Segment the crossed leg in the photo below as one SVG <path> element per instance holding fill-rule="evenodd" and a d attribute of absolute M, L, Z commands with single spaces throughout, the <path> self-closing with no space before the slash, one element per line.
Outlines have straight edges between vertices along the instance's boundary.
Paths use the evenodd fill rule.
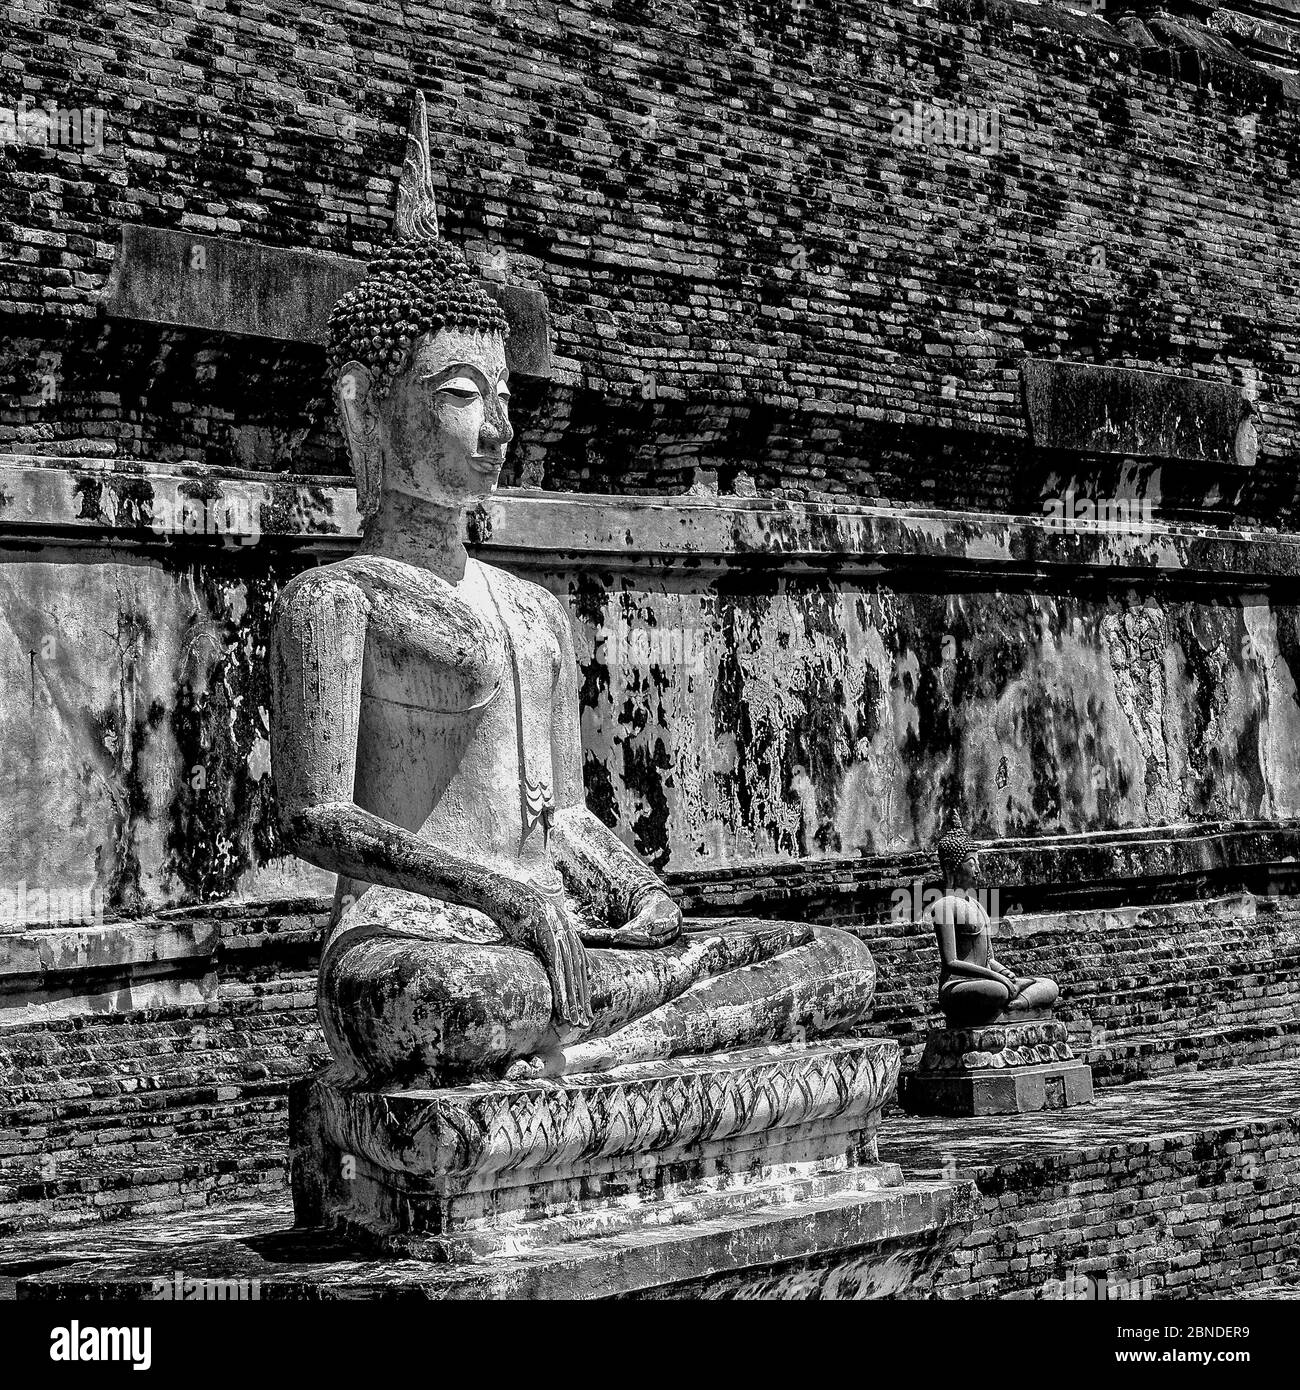
<path fill-rule="evenodd" d="M 875 969 L 867 945 L 847 932 L 821 927 L 811 929 L 811 938 L 779 956 L 701 979 L 683 994 L 605 1036 L 578 1041 L 562 1048 L 565 1073 L 597 1071 L 628 1063 L 666 1058 L 681 1054 L 702 1054 L 832 1033 L 846 1028 L 868 1016 L 874 991 Z"/>
<path fill-rule="evenodd" d="M 866 945 L 847 933 L 795 924 L 751 921 L 694 929 L 667 948 L 587 950 L 594 1023 L 580 1032 L 558 1035 L 553 1024 L 550 987 L 540 963 L 527 951 L 508 945 L 482 917 L 411 895 L 384 890 L 361 897 L 330 937 L 321 961 L 319 1002 L 326 1040 L 345 1080 L 368 1085 L 442 1085 L 501 1072 L 512 1062 L 525 1058 L 524 1074 L 600 1070 L 623 1062 L 744 1046 L 844 1028 L 866 1015 L 874 988 L 874 967 Z"/>
<path fill-rule="evenodd" d="M 988 1022 L 1004 1010 L 1017 1012 L 1053 1007 L 1059 995 L 1059 989 L 1055 982 L 1044 977 L 1023 977 L 1016 980 L 1016 991 L 1013 996 L 1010 984 L 986 979 L 957 977 L 941 983 L 939 993 L 940 1006 L 950 1026 L 959 1028 L 980 1025 Z"/>

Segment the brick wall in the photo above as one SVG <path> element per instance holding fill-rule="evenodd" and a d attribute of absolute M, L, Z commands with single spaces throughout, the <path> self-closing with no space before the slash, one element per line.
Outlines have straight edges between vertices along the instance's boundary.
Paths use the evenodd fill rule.
<path fill-rule="evenodd" d="M 43 1021 L 0 1021 L 0 1237 L 19 1230 L 203 1207 L 220 1198 L 284 1191 L 287 1170 L 287 1092 L 290 1081 L 320 1067 L 327 1060 L 315 1013 L 315 973 L 308 943 L 315 935 L 300 912 L 287 916 L 257 909 L 222 921 L 221 971 L 217 997 L 207 1004 L 95 1013 Z"/>
<path fill-rule="evenodd" d="M 200 460 L 260 468 L 340 466 L 311 352 L 108 326 L 96 313 L 123 221 L 366 257 L 387 235 L 411 87 L 423 88 L 444 144 L 437 163 L 448 234 L 481 264 L 551 297 L 558 379 L 519 393 L 515 476 L 557 487 L 664 490 L 688 482 L 696 465 L 754 474 L 761 489 L 1036 512 L 1047 474 L 1077 467 L 1096 493 L 1134 486 L 1112 462 L 1051 459 L 1026 450 L 1016 371 L 1025 354 L 1150 367 L 1257 387 L 1266 436 L 1262 465 L 1211 499 L 1222 514 L 1284 522 L 1293 514 L 1297 296 L 1296 107 L 1284 82 L 1185 28 L 1157 25 L 1143 37 L 1102 18 L 1015 0 L 942 0 L 934 6 L 795 5 L 792 0 L 646 0 L 642 3 L 457 0 L 359 8 L 330 0 L 309 10 L 172 0 L 155 15 L 123 0 L 35 0 L 10 14 L 0 98 L 103 108 L 104 149 L 0 147 L 0 311 L 7 319 L 0 448 Z M 998 115 L 997 151 L 894 143 L 895 113 L 917 103 Z M 1189 466 L 1137 481 L 1171 512 L 1205 507 L 1222 471 Z"/>

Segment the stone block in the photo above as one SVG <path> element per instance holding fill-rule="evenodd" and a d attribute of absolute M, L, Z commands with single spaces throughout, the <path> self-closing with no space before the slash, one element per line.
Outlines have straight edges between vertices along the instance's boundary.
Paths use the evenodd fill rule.
<path fill-rule="evenodd" d="M 121 242 L 107 294 L 107 311 L 112 317 L 302 343 L 324 343 L 330 308 L 364 276 L 365 263 L 350 258 L 263 245 L 183 231 L 130 225 L 121 228 Z M 543 292 L 484 280 L 484 287 L 503 307 L 510 329 L 506 358 L 512 371 L 522 376 L 551 376 L 548 301 Z"/>
<path fill-rule="evenodd" d="M 324 1229 L 290 1231 L 278 1226 L 279 1208 L 226 1207 L 227 1216 L 208 1219 L 209 1239 L 193 1242 L 174 1224 L 171 1243 L 127 1241 L 106 1250 L 102 1225 L 93 1243 L 95 1259 L 74 1264 L 64 1261 L 23 1281 L 20 1297 L 85 1301 L 167 1298 L 176 1269 L 175 1239 L 185 1240 L 185 1269 L 207 1279 L 241 1279 L 263 1299 L 320 1301 L 563 1300 L 622 1298 L 684 1299 L 737 1298 L 840 1300 L 888 1297 L 931 1286 L 970 1224 L 973 1184 L 913 1181 L 901 1185 L 800 1196 L 797 1187 L 767 1205 L 757 1205 L 722 1220 L 688 1213 L 679 1221 L 641 1228 L 615 1239 L 582 1238 L 551 1249 L 505 1250 L 473 1263 L 370 1259 Z"/>
<path fill-rule="evenodd" d="M 917 1073 L 904 1077 L 900 1086 L 900 1101 L 906 1113 L 960 1116 L 1020 1114 L 1087 1104 L 1093 1101 L 1092 1075 L 1087 1063 L 1076 1060 L 1021 1066 L 954 1071 Z"/>
<path fill-rule="evenodd" d="M 1207 381 L 1169 374 L 1068 361 L 1029 359 L 1022 364 L 1022 384 L 1034 446 L 1084 452 L 1251 464 L 1255 458 L 1250 408 L 1243 402 L 1240 390 L 1228 381 Z"/>

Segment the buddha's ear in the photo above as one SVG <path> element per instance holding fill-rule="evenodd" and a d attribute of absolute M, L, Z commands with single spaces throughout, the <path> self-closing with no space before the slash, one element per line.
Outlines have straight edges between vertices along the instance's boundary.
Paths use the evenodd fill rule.
<path fill-rule="evenodd" d="M 379 421 L 378 404 L 370 370 L 353 359 L 343 366 L 336 381 L 335 394 L 339 417 L 350 455 L 357 488 L 358 511 L 363 520 L 373 513 L 379 501 L 381 461 L 379 443 Z"/>

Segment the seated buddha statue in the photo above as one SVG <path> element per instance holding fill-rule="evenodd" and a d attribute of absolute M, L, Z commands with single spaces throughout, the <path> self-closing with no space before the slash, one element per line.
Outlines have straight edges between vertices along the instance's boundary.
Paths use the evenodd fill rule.
<path fill-rule="evenodd" d="M 925 911 L 925 919 L 933 926 L 941 957 L 939 1003 L 950 1027 L 962 1028 L 982 1025 L 1005 1013 L 1012 1015 L 1053 1008 L 1060 992 L 1056 983 L 1045 977 L 1020 977 L 993 956 L 989 917 L 977 894 L 981 879 L 976 849 L 957 816 L 937 845 L 945 893 Z"/>
<path fill-rule="evenodd" d="M 663 881 L 584 805 L 577 669 L 567 612 L 551 591 L 467 555 L 465 513 L 493 492 L 512 438 L 505 317 L 458 252 L 439 238 L 423 100 L 418 98 L 400 186 L 395 239 L 331 315 L 328 355 L 338 411 L 357 483 L 364 538 L 354 556 L 297 575 L 276 600 L 272 641 L 272 758 L 281 822 L 290 849 L 339 878 L 319 968 L 319 1010 L 338 1081 L 360 1087 L 446 1085 L 476 1078 L 554 1076 L 848 1029 L 868 1013 L 875 982 L 868 947 L 849 933 L 784 921 L 685 924 Z"/>

